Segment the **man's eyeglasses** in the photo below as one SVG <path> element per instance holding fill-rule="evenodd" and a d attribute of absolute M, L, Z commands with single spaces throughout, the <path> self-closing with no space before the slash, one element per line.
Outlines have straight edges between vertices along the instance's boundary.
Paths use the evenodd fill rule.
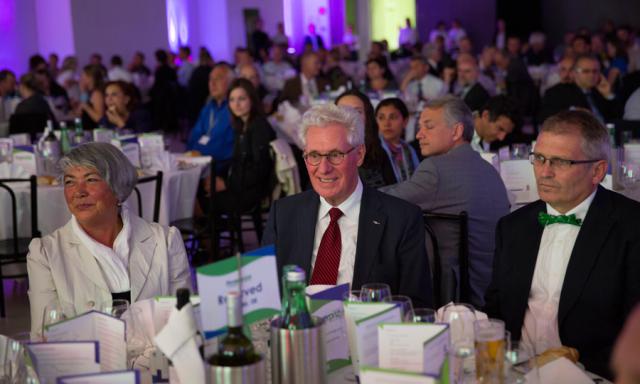
<path fill-rule="evenodd" d="M 346 155 L 353 151 L 357 147 L 353 147 L 345 152 L 334 150 L 324 154 L 319 153 L 314 151 L 304 154 L 303 158 L 304 158 L 308 165 L 316 166 L 319 165 L 323 157 L 326 157 L 330 164 L 335 165 L 339 165 L 343 162 Z"/>
<path fill-rule="evenodd" d="M 577 67 L 576 72 L 580 73 L 591 74 L 599 73 L 601 71 L 598 69 L 592 69 L 582 68 L 578 68 Z"/>
<path fill-rule="evenodd" d="M 602 159 L 582 160 L 574 160 L 558 158 L 555 157 L 551 158 L 547 158 L 541 154 L 535 153 L 530 153 L 529 158 L 530 162 L 535 166 L 544 166 L 545 162 L 549 161 L 550 167 L 554 169 L 563 170 L 567 169 L 571 166 L 575 164 L 583 164 L 594 163 L 599 161 Z"/>

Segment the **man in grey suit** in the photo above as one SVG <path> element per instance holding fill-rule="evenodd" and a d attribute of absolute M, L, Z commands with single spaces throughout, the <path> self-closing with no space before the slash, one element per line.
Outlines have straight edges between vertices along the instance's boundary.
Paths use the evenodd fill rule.
<path fill-rule="evenodd" d="M 484 293 L 491 279 L 495 229 L 497 221 L 509 212 L 509 203 L 505 186 L 496 170 L 477 153 L 469 144 L 473 136 L 474 127 L 472 113 L 461 99 L 450 95 L 429 101 L 420 116 L 418 138 L 422 155 L 426 157 L 409 180 L 381 189 L 387 193 L 402 198 L 418 205 L 425 211 L 454 214 L 466 211 L 468 215 L 469 245 L 469 271 L 471 294 L 471 304 L 480 308 L 484 303 Z M 433 223 L 432 227 L 436 233 L 440 252 L 442 277 L 441 282 L 442 302 L 456 300 L 459 289 L 458 243 L 459 233 L 456 226 L 445 223 Z"/>
<path fill-rule="evenodd" d="M 355 112 L 332 104 L 310 108 L 303 116 L 301 138 L 304 144 L 304 158 L 313 189 L 296 195 L 277 200 L 272 205 L 263 240 L 263 244 L 275 244 L 278 267 L 294 263 L 307 271 L 310 284 L 337 284 L 350 283 L 352 289 L 359 289 L 365 283 L 387 283 L 392 293 L 410 296 L 415 306 L 433 306 L 432 289 L 420 209 L 415 205 L 363 185 L 358 175 L 358 167 L 362 164 L 365 153 L 363 122 Z"/>

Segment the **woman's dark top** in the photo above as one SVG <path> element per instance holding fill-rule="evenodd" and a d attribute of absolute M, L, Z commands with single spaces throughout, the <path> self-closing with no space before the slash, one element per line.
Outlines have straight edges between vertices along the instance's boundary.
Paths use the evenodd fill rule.
<path fill-rule="evenodd" d="M 216 194 L 216 204 L 217 208 L 224 211 L 233 210 L 237 212 L 246 212 L 257 206 L 271 191 L 271 179 L 274 174 L 274 161 L 271 155 L 270 142 L 275 139 L 275 133 L 266 118 L 259 117 L 250 122 L 245 132 L 236 136 L 232 161 L 228 174 L 225 178 L 226 190 Z"/>
<path fill-rule="evenodd" d="M 120 130 L 124 130 L 136 133 L 141 133 L 150 131 L 152 127 L 151 120 L 151 116 L 149 112 L 143 107 L 138 107 L 133 110 L 129 115 L 124 127 L 120 128 L 110 121 L 109 120 L 106 114 L 103 117 L 99 122 L 100 126 L 112 129 Z"/>
<path fill-rule="evenodd" d="M 365 164 L 358 168 L 359 175 L 364 185 L 374 188 L 378 188 L 396 183 L 397 182 L 392 165 L 387 155 L 380 157 L 377 162 L 369 161 L 368 163 L 365 159 Z"/>
<path fill-rule="evenodd" d="M 131 302 L 131 291 L 127 291 L 125 292 L 111 293 L 112 299 L 113 300 L 127 300 L 130 304 Z"/>

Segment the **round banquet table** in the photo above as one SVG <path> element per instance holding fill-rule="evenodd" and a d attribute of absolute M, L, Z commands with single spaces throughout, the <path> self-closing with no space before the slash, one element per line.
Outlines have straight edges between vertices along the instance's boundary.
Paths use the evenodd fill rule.
<path fill-rule="evenodd" d="M 197 188 L 204 165 L 200 164 L 188 169 L 165 171 L 163 177 L 159 219 L 160 224 L 167 225 L 172 221 L 192 217 Z M 39 185 L 37 190 L 38 196 L 38 228 L 43 236 L 48 234 L 67 223 L 71 216 L 65 200 L 62 185 Z M 17 200 L 18 233 L 20 237 L 31 237 L 31 220 L 30 195 L 28 183 L 12 183 Z M 0 239 L 7 239 L 12 237 L 11 207 L 9 194 L 0 190 Z M 155 193 L 155 182 L 138 185 L 141 195 L 143 218 L 152 222 Z M 136 194 L 133 192 L 125 204 L 131 211 L 138 214 L 139 210 Z"/>

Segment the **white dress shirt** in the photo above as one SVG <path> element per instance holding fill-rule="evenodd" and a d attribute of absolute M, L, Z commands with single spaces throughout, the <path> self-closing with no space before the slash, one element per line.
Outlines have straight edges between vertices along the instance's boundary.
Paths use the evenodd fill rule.
<path fill-rule="evenodd" d="M 311 99 L 318 96 L 319 92 L 315 79 L 307 79 L 304 74 L 300 74 L 302 90 L 302 94 L 307 100 L 310 104 Z"/>
<path fill-rule="evenodd" d="M 358 225 L 361 203 L 363 188 L 361 181 L 358 178 L 358 183 L 355 190 L 346 200 L 336 207 L 342 211 L 343 216 L 338 219 L 338 224 L 340 229 L 342 246 L 338 273 L 337 284 L 352 283 L 356 252 L 356 248 L 358 232 Z M 312 258 L 312 271 L 315 264 L 318 251 L 322 237 L 330 222 L 329 210 L 334 207 L 326 201 L 323 197 L 320 197 L 320 202 L 318 214 L 318 220 L 315 231 L 315 237 Z"/>
<path fill-rule="evenodd" d="M 562 346 L 558 328 L 558 310 L 561 293 L 566 271 L 576 239 L 581 229 L 578 225 L 555 223 L 546 226 L 542 235 L 529 296 L 528 307 L 526 311 L 522 331 L 522 343 L 530 351 L 531 346 L 535 345 L 535 352 L 539 354 L 548 349 Z M 567 215 L 575 214 L 578 219 L 584 220 L 596 192 L 594 192 L 577 206 L 565 214 Z M 547 213 L 553 215 L 561 215 L 547 203 Z"/>
<path fill-rule="evenodd" d="M 131 228 L 128 209 L 122 207 L 120 214 L 123 222 L 123 226 L 113 243 L 113 248 L 110 248 L 98 242 L 92 238 L 83 230 L 74 215 L 72 218 L 72 227 L 74 232 L 81 242 L 96 259 L 100 268 L 107 285 L 112 293 L 126 292 L 131 290 L 131 286 L 128 269 L 129 261 L 129 242 L 131 235 Z"/>

